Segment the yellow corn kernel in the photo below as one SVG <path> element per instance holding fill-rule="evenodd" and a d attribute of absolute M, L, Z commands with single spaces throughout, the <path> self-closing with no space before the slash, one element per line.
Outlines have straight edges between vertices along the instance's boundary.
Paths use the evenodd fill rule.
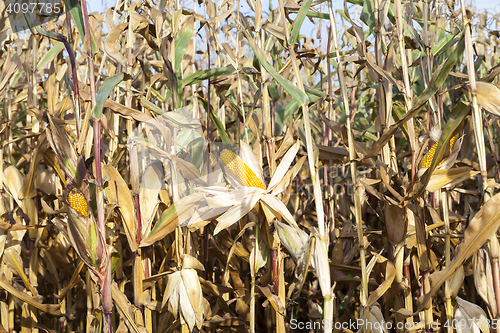
<path fill-rule="evenodd" d="M 71 207 L 86 217 L 87 217 L 88 213 L 88 204 L 83 194 L 80 190 L 76 188 L 72 188 L 68 194 L 67 199 L 68 197 L 68 202 Z"/>
<path fill-rule="evenodd" d="M 235 176 L 238 180 L 243 186 L 253 187 L 257 187 L 265 190 L 265 186 L 262 182 L 248 166 L 233 152 L 228 150 L 224 150 L 220 156 L 222 161 Z"/>
<path fill-rule="evenodd" d="M 430 167 L 433 157 L 437 148 L 437 142 L 436 142 L 427 153 L 424 157 L 422 161 L 421 166 L 422 168 L 426 168 Z M 452 150 L 459 137 L 459 134 L 456 134 L 455 136 L 451 138 L 450 143 L 450 150 Z M 444 161 L 444 158 L 443 160 L 436 166 L 440 166 Z"/>

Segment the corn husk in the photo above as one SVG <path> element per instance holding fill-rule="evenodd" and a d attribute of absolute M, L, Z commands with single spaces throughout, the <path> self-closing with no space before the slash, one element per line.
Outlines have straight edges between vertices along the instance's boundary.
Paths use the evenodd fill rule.
<path fill-rule="evenodd" d="M 204 316 L 203 295 L 197 272 L 195 269 L 203 269 L 203 266 L 195 258 L 188 255 L 184 255 L 182 264 L 182 268 L 169 275 L 162 303 L 162 309 L 168 304 L 168 309 L 176 318 L 180 317 L 182 324 L 186 323 L 191 331 L 196 327 L 200 330 L 203 323 Z"/>

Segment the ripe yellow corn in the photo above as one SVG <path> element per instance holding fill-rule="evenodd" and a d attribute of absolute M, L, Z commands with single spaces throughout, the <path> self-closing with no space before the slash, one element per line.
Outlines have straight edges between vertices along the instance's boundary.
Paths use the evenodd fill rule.
<path fill-rule="evenodd" d="M 253 187 L 257 187 L 265 190 L 265 186 L 262 182 L 248 166 L 233 152 L 228 150 L 224 150 L 220 156 L 222 161 L 228 168 L 237 178 L 240 183 L 244 186 Z"/>
<path fill-rule="evenodd" d="M 433 157 L 437 148 L 437 142 L 436 142 L 424 157 L 422 161 L 421 166 L 422 168 L 426 168 L 430 167 Z M 459 137 L 459 134 L 456 134 L 455 136 L 451 138 L 450 143 L 450 150 L 452 150 Z M 439 166 L 444 162 L 444 158 L 438 165 Z"/>
<path fill-rule="evenodd" d="M 69 205 L 74 209 L 79 212 L 86 217 L 87 217 L 88 213 L 88 204 L 83 194 L 80 190 L 76 188 L 72 188 L 68 194 L 67 198 L 68 200 Z"/>

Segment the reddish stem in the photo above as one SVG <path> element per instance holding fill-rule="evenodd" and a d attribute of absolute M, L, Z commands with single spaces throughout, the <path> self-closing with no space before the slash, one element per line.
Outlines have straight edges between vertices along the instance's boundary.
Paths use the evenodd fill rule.
<path fill-rule="evenodd" d="M 279 295 L 279 282 L 278 263 L 278 252 L 276 248 L 273 248 L 272 251 L 272 257 L 273 275 L 274 283 L 275 295 Z"/>

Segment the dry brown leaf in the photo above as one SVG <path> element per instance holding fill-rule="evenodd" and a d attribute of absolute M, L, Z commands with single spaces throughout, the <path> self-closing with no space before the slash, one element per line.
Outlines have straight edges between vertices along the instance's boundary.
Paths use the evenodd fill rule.
<path fill-rule="evenodd" d="M 389 203 L 385 203 L 384 213 L 386 225 L 386 229 L 388 236 L 389 241 L 393 244 L 397 244 L 401 242 L 404 238 L 406 234 L 408 222 L 406 216 L 405 212 L 405 208 L 402 208 L 396 205 L 392 205 Z"/>
<path fill-rule="evenodd" d="M 118 287 L 117 283 L 113 281 L 111 285 L 112 292 L 112 296 L 117 309 L 121 316 L 121 317 L 125 319 L 125 322 L 130 331 L 138 333 L 146 333 L 148 332 L 143 325 L 138 325 L 135 321 L 134 308 L 127 298 L 125 294 L 122 293 Z"/>
<path fill-rule="evenodd" d="M 58 304 L 44 304 L 40 302 L 40 297 L 33 297 L 29 295 L 14 288 L 7 280 L 4 274 L 0 272 L 0 287 L 13 296 L 16 297 L 34 307 L 44 312 L 46 312 L 55 316 L 61 316 L 60 307 Z"/>
<path fill-rule="evenodd" d="M 476 214 L 464 233 L 464 239 L 452 261 L 445 269 L 436 272 L 430 275 L 431 290 L 423 296 L 418 299 L 418 308 L 417 313 L 424 308 L 428 308 L 431 304 L 431 299 L 443 283 L 454 274 L 467 258 L 474 254 L 487 240 L 493 236 L 500 226 L 500 210 L 497 209 L 500 204 L 500 193 L 494 196 L 488 201 L 484 205 Z"/>
<path fill-rule="evenodd" d="M 496 115 L 496 116 L 500 116 L 500 89 L 495 85 L 487 82 L 479 81 L 476 84 L 476 89 L 477 101 L 480 107 L 489 112 Z"/>
<path fill-rule="evenodd" d="M 477 171 L 472 171 L 471 167 L 457 167 L 459 168 L 447 169 L 437 169 L 433 172 L 426 188 L 427 191 L 432 192 L 444 187 L 449 187 L 457 185 L 466 180 L 480 173 Z"/>
<path fill-rule="evenodd" d="M 105 187 L 105 193 L 110 203 L 114 203 L 118 206 L 123 218 L 123 223 L 129 244 L 130 248 L 134 251 L 136 251 L 138 247 L 136 241 L 137 226 L 134 206 L 131 193 L 127 185 L 118 171 L 115 167 L 108 165 L 103 165 L 103 179 L 108 182 L 108 186 Z"/>

